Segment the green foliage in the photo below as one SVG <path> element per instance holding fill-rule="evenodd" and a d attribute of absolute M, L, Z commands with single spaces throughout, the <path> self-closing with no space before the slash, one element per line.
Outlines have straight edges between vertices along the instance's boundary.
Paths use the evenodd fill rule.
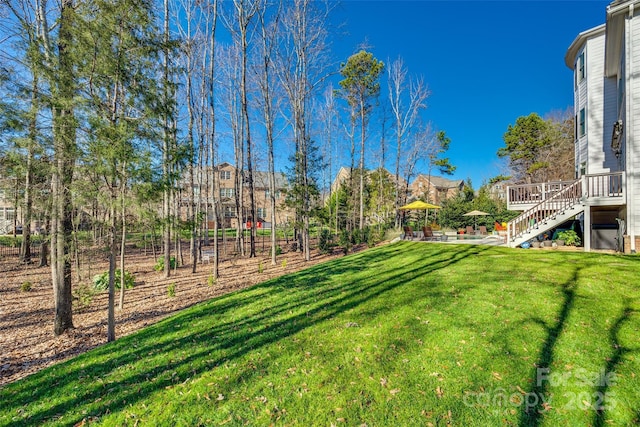
<path fill-rule="evenodd" d="M 258 273 L 261 274 L 263 273 L 264 269 L 263 263 L 261 262 L 259 262 L 258 269 Z"/>
<path fill-rule="evenodd" d="M 576 231 L 572 230 L 566 230 L 558 233 L 557 238 L 559 240 L 563 240 L 567 246 L 578 246 L 582 243 Z"/>
<path fill-rule="evenodd" d="M 169 284 L 167 288 L 167 293 L 168 297 L 172 298 L 175 297 L 176 293 L 176 282 Z"/>
<path fill-rule="evenodd" d="M 281 267 L 284 269 L 286 268 L 287 264 L 287 260 L 285 259 L 283 259 L 281 263 Z"/>
<path fill-rule="evenodd" d="M 154 270 L 159 272 L 164 271 L 165 266 L 164 257 L 165 256 L 160 256 L 157 261 L 154 267 Z M 176 260 L 174 256 L 171 256 L 170 261 L 170 269 L 175 269 L 176 264 Z"/>
<path fill-rule="evenodd" d="M 329 229 L 323 228 L 320 232 L 318 246 L 318 250 L 322 253 L 329 253 L 333 245 L 333 235 Z"/>
<path fill-rule="evenodd" d="M 281 246 L 277 245 L 276 246 L 276 256 L 277 256 L 282 254 L 282 250 Z M 272 253 L 272 248 L 270 248 L 269 253 L 270 257 Z"/>
<path fill-rule="evenodd" d="M 498 157 L 508 157 L 511 169 L 516 174 L 514 178 L 516 182 L 522 182 L 528 179 L 533 182 L 540 182 L 550 180 L 556 180 L 571 179 L 574 173 L 573 162 L 574 139 L 573 134 L 573 114 L 567 114 L 559 118 L 544 119 L 534 112 L 529 115 L 518 117 L 515 124 L 509 126 L 503 137 L 505 146 L 498 150 Z"/>
<path fill-rule="evenodd" d="M 436 167 L 441 174 L 451 175 L 456 171 L 456 166 L 452 165 L 449 158 L 439 157 L 447 151 L 450 145 L 451 141 L 444 131 L 439 131 L 436 136 L 437 143 L 432 147 L 428 154 L 429 161 L 431 165 Z"/>
<path fill-rule="evenodd" d="M 357 53 L 350 56 L 347 61 L 341 65 L 340 73 L 344 79 L 339 82 L 345 98 L 353 108 L 361 110 L 366 114 L 370 108 L 370 99 L 377 97 L 380 91 L 380 85 L 379 78 L 384 69 L 384 63 L 376 59 L 371 52 L 362 50 Z"/>
<path fill-rule="evenodd" d="M 21 284 L 20 289 L 21 292 L 27 292 L 31 291 L 32 287 L 32 283 L 30 281 L 26 281 Z"/>
<path fill-rule="evenodd" d="M 109 281 L 109 273 L 110 272 L 106 271 L 101 274 L 95 275 L 93 279 L 93 286 L 96 291 L 104 291 L 108 289 Z M 130 289 L 134 287 L 135 283 L 135 277 L 129 272 L 125 270 L 124 283 L 125 281 L 125 289 Z M 120 289 L 121 281 L 121 270 L 116 268 L 114 276 L 114 285 L 115 289 Z"/>
<path fill-rule="evenodd" d="M 208 286 L 211 287 L 216 283 L 216 280 L 213 275 L 209 275 L 211 276 L 208 276 L 207 281 Z"/>
<path fill-rule="evenodd" d="M 88 308 L 91 304 L 96 293 L 96 289 L 90 285 L 86 283 L 81 283 L 73 289 L 72 293 L 74 308 L 81 310 Z"/>
<path fill-rule="evenodd" d="M 353 245 L 352 240 L 352 233 L 351 233 L 347 230 L 342 230 L 339 234 L 339 239 L 338 244 L 342 249 L 344 253 L 345 254 L 349 254 L 348 253 L 352 246 Z"/>

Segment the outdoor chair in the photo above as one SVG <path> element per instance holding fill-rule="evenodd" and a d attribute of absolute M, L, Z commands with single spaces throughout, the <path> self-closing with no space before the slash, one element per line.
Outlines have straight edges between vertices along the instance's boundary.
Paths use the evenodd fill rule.
<path fill-rule="evenodd" d="M 488 234 L 486 226 L 479 226 L 479 234 L 482 235 L 486 235 Z"/>
<path fill-rule="evenodd" d="M 422 227 L 423 232 L 423 236 L 422 240 L 428 241 L 432 241 L 439 240 L 435 237 L 437 236 L 434 236 L 432 228 L 427 226 L 423 226 L 425 227 Z"/>
<path fill-rule="evenodd" d="M 496 221 L 494 224 L 494 230 L 499 231 L 507 231 L 507 228 L 503 226 L 499 223 Z"/>
<path fill-rule="evenodd" d="M 466 234 L 471 235 L 475 235 L 475 232 L 472 226 L 466 226 Z"/>
<path fill-rule="evenodd" d="M 403 239 L 406 240 L 408 239 L 413 240 L 414 234 L 412 228 L 409 226 L 405 226 L 404 229 L 404 234 Z"/>

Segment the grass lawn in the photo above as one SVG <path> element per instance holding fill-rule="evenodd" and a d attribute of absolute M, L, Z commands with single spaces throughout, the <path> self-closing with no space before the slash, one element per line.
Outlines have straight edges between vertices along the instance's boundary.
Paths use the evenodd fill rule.
<path fill-rule="evenodd" d="M 422 425 L 488 426 L 631 425 L 640 423 L 640 261 L 638 257 L 553 251 L 518 250 L 494 247 L 400 242 L 346 257 L 203 303 L 184 311 L 149 328 L 0 389 L 0 425 L 72 425 L 83 422 L 108 425 L 301 425 L 395 426 Z"/>

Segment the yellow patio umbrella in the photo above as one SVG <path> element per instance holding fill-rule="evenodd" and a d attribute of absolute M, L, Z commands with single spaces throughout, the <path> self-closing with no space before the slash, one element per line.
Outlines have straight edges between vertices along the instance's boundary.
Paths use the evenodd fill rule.
<path fill-rule="evenodd" d="M 439 209 L 442 207 L 440 206 L 429 203 L 419 200 L 415 201 L 399 208 L 397 209 L 402 210 L 418 210 L 435 209 Z"/>
<path fill-rule="evenodd" d="M 441 206 L 436 205 L 419 200 L 413 202 L 399 208 L 399 210 L 425 210 L 425 224 L 426 226 L 427 214 L 429 209 L 440 209 Z"/>

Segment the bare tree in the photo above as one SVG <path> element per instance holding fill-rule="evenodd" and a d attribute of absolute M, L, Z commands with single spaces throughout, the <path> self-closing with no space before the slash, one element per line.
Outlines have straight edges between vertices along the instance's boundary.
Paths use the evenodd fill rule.
<path fill-rule="evenodd" d="M 329 8 L 321 8 L 322 4 L 311 0 L 293 0 L 289 4 L 281 20 L 283 40 L 281 44 L 279 59 L 280 63 L 276 69 L 290 105 L 293 137 L 295 143 L 293 192 L 296 199 L 297 215 L 301 229 L 302 250 L 306 261 L 310 259 L 309 224 L 312 202 L 315 193 L 312 167 L 310 163 L 311 143 L 308 112 L 312 95 L 327 77 L 327 39 L 326 20 Z"/>
<path fill-rule="evenodd" d="M 277 101 L 274 95 L 275 82 L 273 76 L 273 60 L 278 34 L 278 23 L 280 15 L 280 8 L 275 14 L 272 22 L 268 23 L 266 18 L 267 6 L 266 1 L 261 7 L 258 14 L 261 36 L 261 45 L 259 51 L 259 59 L 256 72 L 258 85 L 262 97 L 257 101 L 261 105 L 266 135 L 267 151 L 269 198 L 271 230 L 271 265 L 276 265 L 277 252 L 276 217 L 276 184 L 275 175 L 274 144 L 275 136 L 274 132 L 275 122 L 275 112 L 277 108 Z"/>
<path fill-rule="evenodd" d="M 407 135 L 415 125 L 421 111 L 426 108 L 426 100 L 430 94 L 428 89 L 422 78 L 416 79 L 412 79 L 407 82 L 407 76 L 408 72 L 404 65 L 402 58 L 399 58 L 392 62 L 387 69 L 388 75 L 388 84 L 389 98 L 394 120 L 394 127 L 396 138 L 395 183 L 396 190 L 395 203 L 395 210 L 397 213 L 403 199 L 400 187 L 401 183 L 400 175 L 403 153 L 414 153 L 411 150 L 407 152 L 404 148 L 405 139 Z M 396 213 L 396 227 L 400 226 L 400 216 Z M 410 85 L 407 90 L 407 83 Z M 405 99 L 408 94 L 408 101 Z"/>

